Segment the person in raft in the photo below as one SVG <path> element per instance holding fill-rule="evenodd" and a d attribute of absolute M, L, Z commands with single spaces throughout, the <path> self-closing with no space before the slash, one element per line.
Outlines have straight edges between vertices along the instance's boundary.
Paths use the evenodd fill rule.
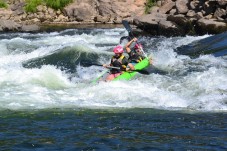
<path fill-rule="evenodd" d="M 111 63 L 109 64 L 104 64 L 103 67 L 110 68 L 111 70 L 110 69 L 110 74 L 107 76 L 106 81 L 110 81 L 117 77 L 117 76 L 121 75 L 123 71 L 126 71 L 135 70 L 134 66 L 130 63 L 129 64 L 128 60 L 123 54 L 124 51 L 122 46 L 119 45 L 117 46 L 113 49 L 114 54 L 115 54 L 111 59 Z M 111 68 L 112 67 L 114 68 Z"/>
<path fill-rule="evenodd" d="M 137 38 L 134 38 L 126 44 L 125 48 L 127 53 L 128 53 L 129 57 L 129 62 L 133 64 L 133 65 L 138 63 L 142 61 L 145 57 L 144 57 L 142 49 L 142 45 L 138 43 L 135 44 L 134 49 L 131 49 L 130 46 L 131 46 L 133 42 L 137 42 Z M 150 62 L 150 64 L 152 63 L 151 58 L 149 58 Z"/>

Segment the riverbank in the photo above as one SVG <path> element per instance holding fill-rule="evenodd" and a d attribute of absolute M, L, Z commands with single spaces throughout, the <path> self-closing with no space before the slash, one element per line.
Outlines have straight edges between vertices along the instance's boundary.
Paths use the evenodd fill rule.
<path fill-rule="evenodd" d="M 86 23 L 82 24 L 74 23 L 57 23 L 53 24 L 41 24 L 40 26 L 40 30 L 38 31 L 61 31 L 67 29 L 81 29 L 100 28 L 105 29 L 118 28 L 124 28 L 122 24 L 111 24 L 95 23 L 88 23 L 90 24 Z"/>

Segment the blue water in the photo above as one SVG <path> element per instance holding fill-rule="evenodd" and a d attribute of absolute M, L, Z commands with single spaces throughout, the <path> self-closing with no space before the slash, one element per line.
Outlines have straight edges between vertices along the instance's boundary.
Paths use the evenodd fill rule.
<path fill-rule="evenodd" d="M 143 44 L 145 53 L 153 58 L 153 65 L 159 72 L 152 72 L 148 75 L 138 74 L 130 81 L 101 82 L 93 85 L 91 81 L 99 76 L 105 69 L 99 66 L 91 65 L 83 66 L 82 61 L 101 64 L 108 63 L 113 54 L 112 50 L 114 46 L 118 45 L 121 37 L 128 34 L 124 28 L 114 28 L 112 29 L 69 29 L 55 32 L 25 33 L 0 33 L 0 150 L 106 150 L 227 150 L 227 57 L 221 51 L 226 51 L 225 34 L 215 35 L 177 37 L 150 37 L 142 36 L 138 37 L 139 42 Z M 213 50 L 202 53 L 200 48 L 207 48 L 208 41 L 217 41 L 217 43 L 210 42 L 209 47 Z M 188 54 L 179 53 L 182 47 Z"/>
<path fill-rule="evenodd" d="M 14 111 L 16 112 L 8 111 L 2 112 L 1 115 L 0 145 L 2 150 L 87 150 L 227 150 L 227 113 L 188 113 L 176 111 L 167 111 L 151 109 L 122 109 L 100 110 L 77 109 L 73 110 L 51 110 L 37 111 Z"/>

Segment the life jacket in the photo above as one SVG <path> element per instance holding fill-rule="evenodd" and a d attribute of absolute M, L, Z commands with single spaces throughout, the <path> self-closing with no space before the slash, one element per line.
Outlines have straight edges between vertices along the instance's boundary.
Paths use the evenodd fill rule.
<path fill-rule="evenodd" d="M 143 59 L 143 57 L 139 54 L 133 49 L 133 51 L 132 49 L 130 53 L 129 54 L 129 61 L 133 63 L 138 63 L 142 61 Z"/>
<path fill-rule="evenodd" d="M 122 55 L 118 58 L 115 58 L 115 56 L 112 57 L 111 62 L 112 66 L 114 67 L 118 67 L 121 69 L 111 69 L 111 73 L 114 74 L 122 72 L 120 71 L 125 71 L 126 69 L 126 65 L 124 65 L 123 66 L 122 61 L 125 57 L 126 56 Z"/>

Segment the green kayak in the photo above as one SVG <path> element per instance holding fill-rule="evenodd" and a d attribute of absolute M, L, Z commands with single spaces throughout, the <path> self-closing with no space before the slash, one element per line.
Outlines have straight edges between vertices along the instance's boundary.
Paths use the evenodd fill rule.
<path fill-rule="evenodd" d="M 115 80 L 129 80 L 135 76 L 138 72 L 134 71 L 130 72 L 132 71 L 128 72 L 125 72 L 119 76 L 114 79 Z M 149 60 L 150 59 L 146 58 L 144 59 L 140 62 L 134 65 L 136 71 L 137 70 L 141 70 L 149 66 L 150 65 Z"/>
<path fill-rule="evenodd" d="M 129 72 L 122 72 L 124 73 L 120 75 L 114 79 L 114 81 L 119 80 L 129 80 L 135 76 L 138 72 L 137 71 L 131 71 Z M 144 59 L 140 62 L 134 65 L 135 69 L 136 70 L 141 70 L 149 66 L 150 65 L 149 60 L 150 59 L 146 58 Z M 106 70 L 102 73 L 100 73 L 102 74 L 91 82 L 93 83 L 97 83 L 97 82 L 105 79 L 105 78 L 109 73 L 108 71 L 110 70 Z"/>

